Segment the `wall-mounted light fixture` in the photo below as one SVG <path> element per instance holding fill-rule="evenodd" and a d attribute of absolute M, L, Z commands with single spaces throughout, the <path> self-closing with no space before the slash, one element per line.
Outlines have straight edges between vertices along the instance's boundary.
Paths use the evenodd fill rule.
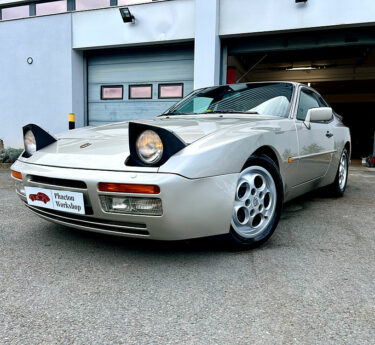
<path fill-rule="evenodd" d="M 135 23 L 135 19 L 134 15 L 132 15 L 128 7 L 124 7 L 119 9 L 124 23 L 130 23 L 134 24 Z"/>
<path fill-rule="evenodd" d="M 33 58 L 32 57 L 28 57 L 27 59 L 27 63 L 30 64 L 34 63 L 33 62 Z"/>

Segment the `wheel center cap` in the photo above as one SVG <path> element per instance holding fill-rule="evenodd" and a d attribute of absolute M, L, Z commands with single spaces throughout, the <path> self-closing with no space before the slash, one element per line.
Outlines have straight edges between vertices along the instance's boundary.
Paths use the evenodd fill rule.
<path fill-rule="evenodd" d="M 255 207 L 258 206 L 259 202 L 258 198 L 254 198 L 253 200 L 253 204 Z"/>

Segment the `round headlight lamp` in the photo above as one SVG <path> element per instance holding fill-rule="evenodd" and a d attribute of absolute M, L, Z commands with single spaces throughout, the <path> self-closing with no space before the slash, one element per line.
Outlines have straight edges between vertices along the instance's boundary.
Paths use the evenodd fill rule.
<path fill-rule="evenodd" d="M 142 161 L 142 162 L 150 165 L 156 163 L 160 161 L 163 155 L 163 144 L 158 134 L 151 130 L 147 130 L 140 134 L 136 142 L 136 151 L 138 156 Z"/>
<path fill-rule="evenodd" d="M 26 153 L 30 156 L 34 154 L 36 150 L 36 142 L 35 137 L 32 131 L 31 130 L 27 130 L 24 136 L 24 144 Z"/>

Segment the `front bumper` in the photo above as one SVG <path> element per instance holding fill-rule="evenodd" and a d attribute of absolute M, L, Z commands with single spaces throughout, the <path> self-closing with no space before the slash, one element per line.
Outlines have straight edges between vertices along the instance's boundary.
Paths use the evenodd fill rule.
<path fill-rule="evenodd" d="M 229 232 L 236 186 L 238 174 L 223 175 L 196 179 L 189 179 L 175 174 L 159 173 L 144 173 L 92 170 L 61 168 L 31 164 L 17 161 L 11 169 L 21 172 L 24 186 L 28 186 L 78 192 L 83 193 L 87 212 L 84 216 L 35 207 L 28 205 L 25 196 L 18 193 L 30 210 L 42 217 L 53 222 L 85 230 L 122 236 L 163 240 L 178 240 L 224 234 Z M 162 200 L 163 216 L 128 215 L 103 212 L 99 195 L 123 195 L 139 197 L 151 195 L 98 192 L 98 182 L 103 182 L 158 185 L 161 190 L 160 194 L 154 196 Z M 37 181 L 34 176 L 85 182 L 86 188 L 78 185 L 74 187 L 69 187 Z"/>

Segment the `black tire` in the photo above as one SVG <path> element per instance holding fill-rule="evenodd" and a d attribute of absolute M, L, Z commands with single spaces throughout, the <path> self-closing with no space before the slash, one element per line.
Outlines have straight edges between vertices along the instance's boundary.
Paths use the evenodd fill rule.
<path fill-rule="evenodd" d="M 348 152 L 346 148 L 345 147 L 340 157 L 339 166 L 338 165 L 336 176 L 334 182 L 329 186 L 328 187 L 329 192 L 332 197 L 341 197 L 344 195 L 347 184 L 348 175 L 349 161 L 349 156 Z M 345 179 L 344 184 L 340 184 L 340 163 L 343 156 L 345 156 L 346 162 L 346 175 Z"/>
<path fill-rule="evenodd" d="M 276 204 L 274 213 L 266 228 L 257 236 L 250 238 L 241 236 L 231 225 L 230 232 L 228 236 L 232 248 L 242 250 L 255 248 L 265 243 L 273 234 L 279 222 L 283 204 L 283 185 L 280 173 L 278 168 L 274 161 L 267 156 L 262 154 L 263 155 L 255 155 L 251 156 L 243 167 L 242 171 L 252 166 L 259 166 L 267 170 L 272 177 L 275 184 L 277 193 L 276 198 Z"/>

